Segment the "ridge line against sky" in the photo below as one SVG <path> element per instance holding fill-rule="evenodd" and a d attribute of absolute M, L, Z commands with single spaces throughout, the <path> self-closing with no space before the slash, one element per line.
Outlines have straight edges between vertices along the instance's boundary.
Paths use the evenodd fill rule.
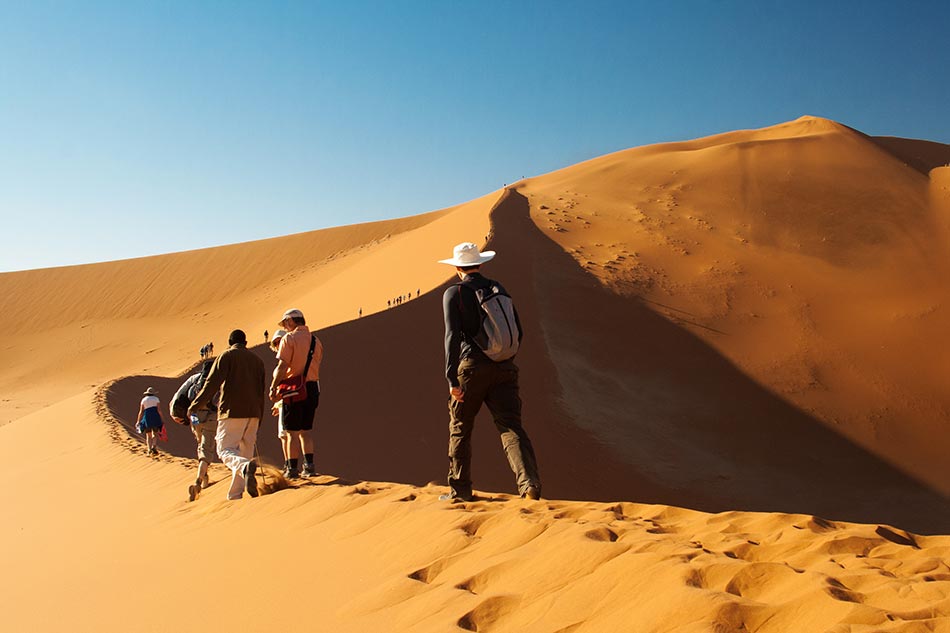
<path fill-rule="evenodd" d="M 622 149 L 780 123 L 807 114 L 830 118 L 872 135 L 898 136 L 950 143 L 950 86 L 942 75 L 950 64 L 945 35 L 950 22 L 950 2 L 786 2 L 741 2 L 347 2 L 5 2 L 0 28 L 0 271 L 104 261 L 247 241 L 316 229 L 414 215 L 466 202 L 525 176 L 533 176 Z"/>

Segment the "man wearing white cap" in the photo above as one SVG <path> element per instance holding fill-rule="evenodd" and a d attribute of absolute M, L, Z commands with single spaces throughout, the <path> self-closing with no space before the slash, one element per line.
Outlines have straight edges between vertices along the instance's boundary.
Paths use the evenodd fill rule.
<path fill-rule="evenodd" d="M 450 286 L 443 295 L 445 333 L 446 375 L 449 385 L 449 484 L 451 491 L 443 500 L 472 500 L 471 461 L 471 439 L 475 418 L 483 402 L 488 406 L 498 430 L 510 465 L 516 477 L 519 494 L 528 499 L 540 499 L 541 484 L 533 447 L 522 425 L 517 366 L 513 362 L 523 335 L 519 318 L 510 297 L 500 283 L 480 275 L 480 266 L 495 257 L 494 251 L 481 252 L 474 243 L 461 243 L 454 248 L 453 257 L 439 262 L 454 266 L 461 283 Z"/>
<path fill-rule="evenodd" d="M 303 313 L 297 309 L 290 309 L 284 313 L 278 325 L 288 331 L 281 340 L 277 352 L 278 364 L 274 371 L 269 394 L 271 401 L 276 402 L 281 399 L 278 393 L 279 382 L 303 376 L 306 384 L 306 399 L 296 402 L 284 399 L 282 404 L 281 419 L 284 429 L 289 436 L 285 441 L 285 477 L 297 478 L 299 459 L 302 452 L 304 457 L 303 469 L 298 473 L 306 477 L 315 475 L 312 429 L 320 395 L 319 375 L 323 352 L 323 346 L 319 339 L 309 331 Z"/>

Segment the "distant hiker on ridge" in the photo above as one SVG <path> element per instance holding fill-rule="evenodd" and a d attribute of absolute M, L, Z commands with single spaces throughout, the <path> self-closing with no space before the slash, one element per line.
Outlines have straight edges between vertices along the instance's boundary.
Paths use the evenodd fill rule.
<path fill-rule="evenodd" d="M 517 366 L 512 362 L 522 339 L 521 324 L 511 299 L 500 284 L 480 275 L 480 266 L 495 257 L 493 250 L 480 253 L 475 243 L 461 243 L 454 248 L 453 258 L 438 262 L 454 266 L 461 283 L 450 286 L 443 295 L 445 334 L 446 377 L 449 384 L 449 494 L 441 496 L 442 500 L 472 500 L 471 462 L 472 450 L 471 440 L 475 417 L 484 401 L 491 412 L 510 465 L 516 476 L 519 494 L 524 498 L 539 499 L 541 488 L 536 459 L 531 442 L 522 425 Z"/>
<path fill-rule="evenodd" d="M 255 451 L 257 433 L 264 408 L 266 372 L 263 361 L 247 348 L 246 334 L 241 330 L 233 330 L 228 337 L 229 348 L 215 360 L 206 381 L 187 410 L 188 416 L 195 415 L 211 400 L 213 394 L 221 388 L 216 437 L 217 453 L 226 466 L 232 470 L 232 480 L 227 495 L 228 499 L 241 499 L 245 489 L 253 497 L 259 496 L 255 477 L 257 466 L 251 458 Z"/>

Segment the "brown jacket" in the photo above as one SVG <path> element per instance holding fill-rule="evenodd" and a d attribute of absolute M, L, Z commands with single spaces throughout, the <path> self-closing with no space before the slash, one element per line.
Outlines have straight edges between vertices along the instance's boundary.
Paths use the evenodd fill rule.
<path fill-rule="evenodd" d="M 217 358 L 203 386 L 189 407 L 189 413 L 202 407 L 220 387 L 221 393 L 218 408 L 218 419 L 235 418 L 262 418 L 264 412 L 266 371 L 263 361 L 252 352 L 246 349 L 246 344 L 235 344 Z"/>

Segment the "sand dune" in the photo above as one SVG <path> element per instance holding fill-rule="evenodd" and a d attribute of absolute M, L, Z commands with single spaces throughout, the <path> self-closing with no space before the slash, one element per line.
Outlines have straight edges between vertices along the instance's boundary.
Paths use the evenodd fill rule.
<path fill-rule="evenodd" d="M 443 487 L 352 481 L 325 476 L 252 502 L 229 503 L 218 493 L 225 476 L 220 466 L 212 471 L 214 485 L 194 504 L 183 500 L 181 484 L 192 471 L 175 458 L 149 459 L 108 438 L 110 416 L 84 393 L 0 429 L 0 457 L 7 485 L 0 489 L 0 503 L 10 510 L 0 528 L 6 626 L 11 630 L 202 630 L 207 628 L 258 631 L 300 626 L 344 632 L 373 631 L 758 631 L 769 633 L 795 630 L 946 631 L 950 620 L 950 536 L 920 536 L 887 525 L 835 522 L 808 515 L 735 512 L 708 514 L 664 505 L 522 500 L 500 493 L 481 493 L 482 501 L 449 506 L 436 500 Z M 21 446 L 40 440 L 47 449 L 31 456 Z M 288 585 L 297 592 L 297 608 L 287 607 Z"/>
<path fill-rule="evenodd" d="M 930 142 L 866 136 L 836 122 L 809 117 L 773 127 L 628 150 L 524 181 L 471 202 L 423 216 L 136 260 L 0 275 L 0 425 L 0 504 L 11 512 L 0 528 L 2 584 L 10 630 L 268 630 L 304 626 L 337 631 L 812 631 L 950 631 L 950 482 L 948 462 L 945 321 L 950 192 L 950 147 Z M 183 428 L 173 427 L 160 459 L 147 458 L 129 428 L 144 386 L 155 386 L 167 399 L 195 363 L 197 347 L 212 339 L 220 352 L 229 329 L 243 327 L 254 343 L 290 305 L 303 309 L 327 346 L 317 438 L 318 478 L 247 503 L 224 502 L 222 466 L 213 470 L 214 485 L 191 505 L 184 500 L 195 446 Z M 488 272 L 502 279 L 515 297 L 528 333 L 520 358 L 526 423 L 539 453 L 546 501 L 512 499 L 512 478 L 487 418 L 476 433 L 475 481 L 482 500 L 457 506 L 437 502 L 445 469 L 445 388 L 442 370 L 440 297 L 451 271 L 434 263 L 463 239 L 486 242 L 500 253 Z M 272 420 L 264 420 L 260 443 L 266 461 L 279 461 Z M 285 609 L 288 585 L 304 592 L 303 609 Z M 36 315 L 53 315 L 56 327 L 35 333 Z M 386 300 L 409 292 L 414 299 L 388 310 Z M 153 587 L 164 588 L 155 606 L 146 597 Z M 205 599 L 189 597 L 197 578 Z"/>

